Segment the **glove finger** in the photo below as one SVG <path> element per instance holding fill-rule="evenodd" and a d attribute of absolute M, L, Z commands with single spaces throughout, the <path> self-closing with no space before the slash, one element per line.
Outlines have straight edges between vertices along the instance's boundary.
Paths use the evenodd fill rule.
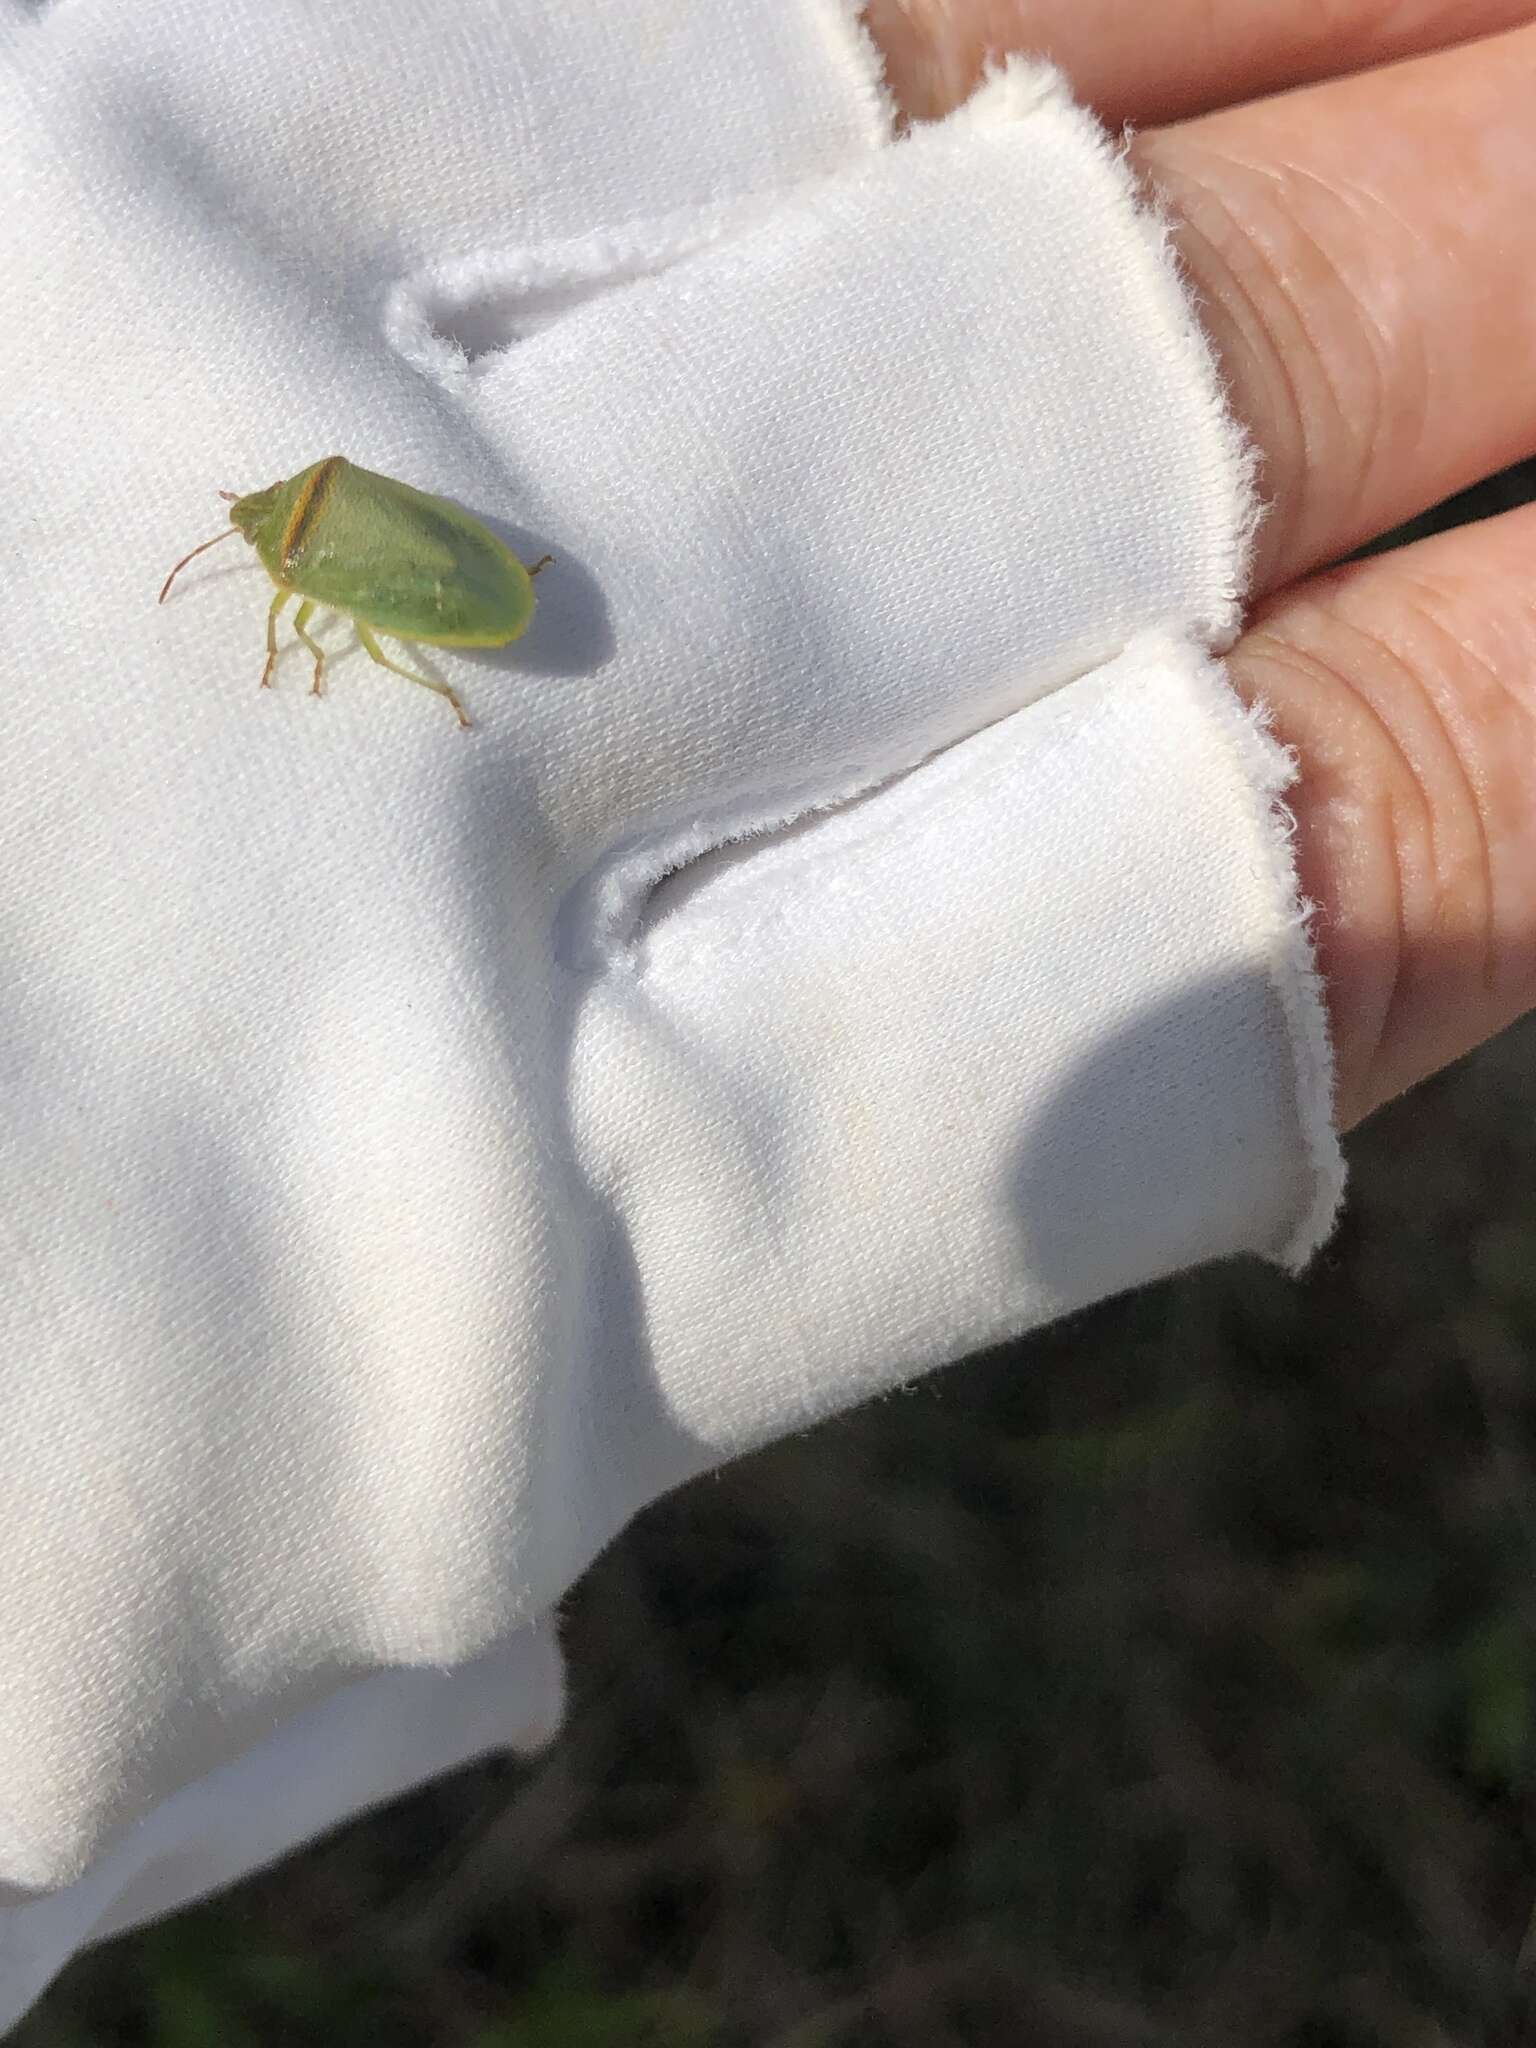
<path fill-rule="evenodd" d="M 216 239 L 240 238 L 275 261 L 318 271 L 335 301 L 375 290 L 400 271 L 485 243 L 555 243 L 643 217 L 725 205 L 827 169 L 878 144 L 886 126 L 873 55 L 834 0 L 788 0 L 771 8 L 732 10 L 635 0 L 621 9 L 551 11 L 536 0 L 487 7 L 483 0 L 394 0 L 384 7 L 353 0 L 318 8 L 301 0 L 249 0 L 219 10 L 217 32 L 189 33 L 185 9 L 163 4 L 125 10 L 113 0 L 76 0 L 40 15 L 12 39 L 17 64 L 47 104 L 57 149 L 67 157 L 106 152 L 106 175 L 160 214 L 167 235 L 201 212 Z"/>

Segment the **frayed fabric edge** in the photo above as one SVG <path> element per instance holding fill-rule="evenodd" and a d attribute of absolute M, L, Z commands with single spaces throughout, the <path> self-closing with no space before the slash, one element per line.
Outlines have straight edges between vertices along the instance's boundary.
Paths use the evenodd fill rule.
<path fill-rule="evenodd" d="M 769 193 L 687 208 L 609 228 L 598 228 L 568 239 L 533 245 L 486 246 L 420 268 L 390 286 L 383 301 L 382 324 L 386 340 L 402 358 L 426 374 L 449 382 L 464 377 L 543 323 L 526 311 L 543 294 L 598 294 L 659 273 L 716 242 L 760 224 L 783 196 Z M 470 355 L 453 332 L 465 315 L 499 303 L 509 308 L 522 304 L 523 315 L 505 314 L 506 332 L 497 343 Z"/>
<path fill-rule="evenodd" d="M 1300 893 L 1294 850 L 1296 822 L 1284 794 L 1298 778 L 1296 754 L 1275 737 L 1271 715 L 1265 705 L 1245 706 L 1236 694 L 1220 657 L 1171 634 L 1143 643 L 1147 659 L 1179 664 L 1231 749 L 1242 782 L 1252 799 L 1255 848 L 1272 893 L 1276 923 L 1269 940 L 1269 972 L 1283 1016 L 1292 1063 L 1294 1095 L 1312 1193 L 1289 1233 L 1266 1255 L 1293 1274 L 1300 1272 L 1331 1233 L 1343 1199 L 1347 1171 L 1335 1121 L 1335 1062 L 1321 976 L 1317 970 L 1311 935 L 1315 907 Z"/>
<path fill-rule="evenodd" d="M 1111 135 L 1093 112 L 1075 99 L 1069 79 L 1048 60 L 1014 56 L 994 66 L 969 100 L 948 119 L 952 124 L 986 126 L 1027 120 L 1048 110 L 1075 131 L 1073 139 L 1099 165 L 1121 203 L 1132 259 L 1141 258 L 1143 301 L 1157 319 L 1157 344 L 1187 375 L 1194 370 L 1204 394 L 1198 417 L 1203 444 L 1198 463 L 1211 522 L 1205 550 L 1215 566 L 1215 586 L 1207 614 L 1187 621 L 1192 637 L 1220 654 L 1240 633 L 1256 535 L 1266 513 L 1258 492 L 1259 452 L 1230 406 L 1228 387 L 1211 341 L 1200 318 L 1196 294 L 1175 245 L 1173 216 L 1129 159 L 1130 137 Z"/>
<path fill-rule="evenodd" d="M 1255 839 L 1272 888 L 1278 919 L 1270 944 L 1270 968 L 1293 1062 L 1295 1100 L 1313 1192 L 1297 1223 L 1270 1256 L 1292 1273 L 1300 1272 L 1332 1231 L 1342 1202 L 1347 1172 L 1335 1124 L 1335 1065 L 1329 1021 L 1311 935 L 1315 907 L 1300 894 L 1294 851 L 1295 818 L 1283 795 L 1300 774 L 1297 759 L 1276 737 L 1267 708 L 1241 704 L 1220 660 L 1240 635 L 1256 537 L 1267 511 L 1258 492 L 1260 453 L 1234 412 L 1215 348 L 1199 316 L 1197 295 L 1176 248 L 1172 214 L 1130 161 L 1130 135 L 1114 137 L 1075 99 L 1068 78 L 1044 59 L 1013 57 L 996 66 L 951 121 L 981 124 L 1028 119 L 1047 109 L 1067 119 L 1116 185 L 1147 264 L 1147 298 L 1160 315 L 1162 345 L 1199 370 L 1205 393 L 1201 424 L 1207 441 L 1201 465 L 1209 484 L 1208 500 L 1222 528 L 1211 537 L 1218 568 L 1218 601 L 1206 618 L 1190 618 L 1181 630 L 1149 635 L 1147 651 L 1181 662 L 1229 743 L 1255 805 Z"/>
<path fill-rule="evenodd" d="M 814 10 L 831 57 L 849 75 L 857 99 L 868 123 L 868 142 L 877 147 L 894 140 L 900 128 L 900 113 L 888 85 L 883 58 L 865 21 L 863 0 L 813 0 Z"/>

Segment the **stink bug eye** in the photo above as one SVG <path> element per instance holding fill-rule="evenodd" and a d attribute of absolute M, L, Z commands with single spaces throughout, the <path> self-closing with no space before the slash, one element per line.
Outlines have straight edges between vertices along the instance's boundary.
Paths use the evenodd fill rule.
<path fill-rule="evenodd" d="M 498 647 L 518 638 L 527 629 L 535 607 L 532 579 L 553 559 L 547 555 L 528 568 L 488 528 L 453 503 L 331 455 L 288 479 L 247 495 L 219 492 L 230 505 L 230 528 L 190 551 L 170 572 L 159 594 L 162 604 L 181 569 L 203 551 L 238 533 L 253 547 L 276 587 L 267 615 L 267 656 L 260 687 L 270 687 L 277 658 L 277 618 L 293 597 L 300 601 L 292 623 L 314 660 L 313 695 L 323 694 L 324 651 L 306 629 L 317 607 L 349 616 L 364 650 L 375 663 L 446 698 L 465 730 L 471 724 L 456 693 L 447 685 L 397 664 L 378 647 L 378 631 L 402 641 L 449 647 Z"/>

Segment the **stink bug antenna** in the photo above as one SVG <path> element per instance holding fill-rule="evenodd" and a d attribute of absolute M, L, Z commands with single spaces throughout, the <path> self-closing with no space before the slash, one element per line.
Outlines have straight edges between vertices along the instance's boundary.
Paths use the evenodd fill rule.
<path fill-rule="evenodd" d="M 175 565 L 167 577 L 159 595 L 159 602 L 163 603 L 177 574 L 195 557 L 220 542 L 238 533 L 239 529 L 232 525 L 218 535 L 194 548 Z M 221 493 L 220 496 L 231 497 L 230 493 Z"/>

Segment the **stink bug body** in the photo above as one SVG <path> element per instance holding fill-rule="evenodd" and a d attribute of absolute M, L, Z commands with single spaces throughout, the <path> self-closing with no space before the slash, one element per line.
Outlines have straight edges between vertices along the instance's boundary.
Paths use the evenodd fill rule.
<path fill-rule="evenodd" d="M 314 658 L 313 694 L 321 695 L 325 653 L 306 629 L 317 606 L 348 616 L 372 661 L 447 698 L 465 729 L 470 722 L 456 693 L 448 685 L 402 667 L 384 654 L 374 634 L 380 630 L 399 640 L 448 647 L 502 646 L 524 633 L 535 608 L 532 579 L 552 559 L 548 555 L 528 569 L 487 527 L 451 502 L 331 455 L 290 478 L 244 496 L 221 492 L 230 505 L 231 528 L 189 552 L 171 571 L 159 595 L 163 603 L 178 572 L 195 556 L 237 532 L 251 544 L 276 586 L 267 619 L 267 656 L 260 687 L 269 687 L 277 656 L 277 619 L 292 597 L 300 598 L 294 629 Z"/>

